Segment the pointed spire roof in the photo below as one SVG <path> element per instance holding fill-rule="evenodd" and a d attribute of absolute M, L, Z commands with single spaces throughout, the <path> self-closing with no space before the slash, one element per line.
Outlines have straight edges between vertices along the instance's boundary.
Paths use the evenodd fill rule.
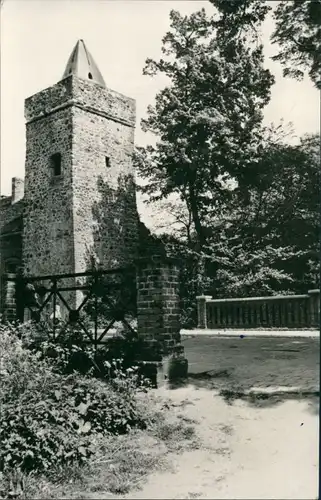
<path fill-rule="evenodd" d="M 77 42 L 69 58 L 62 78 L 64 79 L 72 74 L 80 78 L 92 81 L 106 88 L 106 85 L 102 75 L 99 70 L 92 56 L 88 50 L 83 40 L 81 39 L 77 41 Z"/>

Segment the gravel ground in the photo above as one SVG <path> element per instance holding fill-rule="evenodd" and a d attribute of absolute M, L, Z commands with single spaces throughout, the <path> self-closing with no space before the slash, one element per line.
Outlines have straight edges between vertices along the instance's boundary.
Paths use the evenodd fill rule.
<path fill-rule="evenodd" d="M 256 337 L 195 337 L 184 338 L 182 342 L 185 348 L 185 354 L 189 362 L 190 382 L 198 386 L 229 390 L 236 389 L 249 389 L 253 387 L 263 388 L 280 386 L 295 387 L 297 391 L 319 391 L 319 384 L 320 342 L 319 338 Z"/>
<path fill-rule="evenodd" d="M 319 392 L 319 338 L 259 337 L 195 337 L 183 338 L 186 356 L 189 361 L 189 379 L 185 386 L 171 390 L 162 388 L 164 395 L 174 400 L 179 408 L 183 405 L 185 417 L 197 421 L 196 428 L 200 441 L 200 449 L 169 457 L 173 464 L 173 471 L 158 472 L 151 475 L 142 490 L 128 495 L 127 499 L 167 499 L 171 498 L 184 499 L 192 498 L 213 499 L 318 499 L 318 450 Z M 261 392 L 261 398 L 243 397 L 247 391 Z M 226 398 L 221 397 L 222 391 L 230 396 Z M 284 394 L 286 390 L 293 394 Z"/>
<path fill-rule="evenodd" d="M 142 490 L 124 497 L 128 499 L 186 499 L 191 498 L 214 499 L 318 499 L 318 398 L 279 401 L 269 406 L 249 406 L 247 402 L 238 400 L 232 404 L 228 404 L 211 390 L 190 386 L 170 391 L 170 397 L 178 404 L 187 403 L 184 410 L 187 417 L 198 421 L 197 430 L 200 440 L 200 449 L 169 457 L 173 464 L 173 470 L 155 473 L 151 475 Z"/>
<path fill-rule="evenodd" d="M 132 500 L 137 499 L 302 499 L 317 500 L 318 494 L 319 396 L 319 338 L 239 337 L 211 337 L 201 336 L 182 339 L 189 362 L 189 380 L 180 387 L 158 389 L 156 394 L 172 401 L 171 412 L 180 414 L 193 425 L 199 440 L 199 447 L 179 454 L 172 452 L 167 455 L 167 462 L 173 465 L 151 473 L 141 489 L 117 498 Z M 110 499 L 115 498 L 111 493 L 97 493 L 82 498 Z"/>

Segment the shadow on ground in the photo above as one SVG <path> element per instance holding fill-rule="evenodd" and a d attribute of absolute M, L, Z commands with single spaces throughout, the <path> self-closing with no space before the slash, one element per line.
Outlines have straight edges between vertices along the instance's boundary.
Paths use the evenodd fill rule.
<path fill-rule="evenodd" d="M 180 383 L 172 384 L 171 388 L 175 389 L 184 385 L 191 385 L 197 388 L 205 388 L 216 392 L 221 395 L 228 404 L 232 404 L 237 398 L 247 401 L 249 405 L 264 408 L 278 405 L 289 399 L 306 400 L 310 411 L 317 416 L 319 412 L 319 355 L 320 345 L 319 338 L 257 337 L 214 337 L 196 336 L 182 339 L 189 365 L 188 379 Z M 275 393 L 277 388 L 284 388 L 286 393 Z M 255 393 L 247 394 L 255 388 Z"/>

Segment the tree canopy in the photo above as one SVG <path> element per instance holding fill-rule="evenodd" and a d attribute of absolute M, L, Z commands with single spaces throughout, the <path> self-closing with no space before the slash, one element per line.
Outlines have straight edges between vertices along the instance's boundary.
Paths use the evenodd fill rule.
<path fill-rule="evenodd" d="M 272 43 L 277 45 L 278 53 L 272 58 L 282 64 L 284 76 L 290 76 L 301 80 L 306 72 L 316 86 L 320 88 L 321 82 L 321 0 L 282 0 L 278 2 L 273 2 L 266 0 L 209 0 L 222 15 L 217 24 L 222 33 L 229 37 L 255 37 L 267 15 L 271 10 L 275 24 L 271 38 Z"/>
<path fill-rule="evenodd" d="M 252 48 L 237 40 L 226 42 L 217 37 L 212 21 L 203 10 L 189 16 L 182 16 L 176 11 L 171 12 L 171 30 L 164 36 L 162 50 L 165 58 L 158 61 L 148 59 L 143 73 L 153 76 L 158 73 L 165 74 L 171 83 L 156 95 L 156 105 L 148 107 L 148 116 L 142 123 L 143 130 L 153 132 L 159 139 L 155 147 L 140 148 L 136 157 L 141 175 L 147 182 L 143 189 L 154 200 L 165 198 L 172 193 L 177 193 L 191 214 L 199 248 L 203 247 L 206 241 L 205 229 L 202 222 L 209 210 L 220 209 L 221 200 L 230 196 L 230 190 L 226 185 L 226 179 L 241 177 L 255 156 L 263 117 L 262 109 L 270 100 L 270 90 L 275 78 L 263 65 L 262 45 Z"/>
<path fill-rule="evenodd" d="M 151 77 L 159 74 L 166 75 L 168 83 L 156 96 L 155 105 L 148 107 L 147 116 L 142 122 L 143 130 L 151 132 L 157 137 L 155 145 L 137 149 L 135 160 L 140 176 L 144 181 L 142 191 L 149 196 L 149 203 L 164 203 L 176 223 L 176 231 L 165 229 L 161 237 L 168 251 L 181 257 L 183 263 L 182 292 L 185 302 L 184 309 L 190 320 L 195 312 L 195 296 L 202 291 L 221 297 L 250 296 L 280 293 L 301 293 L 317 285 L 319 268 L 320 188 L 319 136 L 303 136 L 297 145 L 290 141 L 284 125 L 267 127 L 263 125 L 263 112 L 270 99 L 274 78 L 264 64 L 263 47 L 258 40 L 259 27 L 271 9 L 270 3 L 259 0 L 210 0 L 218 8 L 213 16 L 207 15 L 204 9 L 185 17 L 175 10 L 170 13 L 171 26 L 162 41 L 163 57 L 156 61 L 148 58 L 143 73 Z M 283 12 L 282 1 L 273 13 Z M 303 2 L 288 2 L 292 7 Z M 172 201 L 174 195 L 179 200 L 178 204 Z M 288 48 L 284 39 L 283 49 Z"/>

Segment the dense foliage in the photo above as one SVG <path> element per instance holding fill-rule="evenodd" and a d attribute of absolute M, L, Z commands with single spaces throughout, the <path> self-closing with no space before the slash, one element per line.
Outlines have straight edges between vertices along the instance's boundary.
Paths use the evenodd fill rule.
<path fill-rule="evenodd" d="M 321 84 L 321 0 L 292 0 L 291 2 L 287 1 L 280 2 L 275 8 L 274 17 L 276 25 L 272 38 L 273 42 L 278 44 L 280 49 L 274 59 L 280 61 L 284 69 L 284 75 L 300 79 L 304 76 L 304 72 L 307 71 L 311 79 L 318 88 Z"/>
<path fill-rule="evenodd" d="M 193 231 L 191 238 L 182 224 L 180 231 L 175 231 L 170 235 L 163 233 L 161 237 L 169 253 L 180 257 L 182 262 L 181 285 L 183 320 L 185 326 L 195 324 L 196 314 L 195 306 L 199 280 L 204 291 L 218 298 L 256 296 L 295 293 L 306 293 L 308 289 L 319 287 L 320 181 L 320 173 L 318 153 L 319 136 L 307 136 L 297 145 L 290 145 L 269 137 L 260 158 L 244 186 L 236 188 L 231 192 L 232 202 L 222 205 L 222 215 L 214 214 L 207 218 L 207 241 L 203 251 L 206 270 L 205 276 L 201 276 L 197 271 L 198 253 L 193 250 Z"/>
<path fill-rule="evenodd" d="M 270 138 L 263 150 L 255 168 L 250 173 L 245 186 L 239 186 L 235 194 L 235 204 L 227 211 L 225 216 L 213 233 L 210 247 L 213 258 L 217 263 L 217 273 L 215 289 L 231 296 L 240 295 L 244 296 L 277 293 L 305 293 L 309 288 L 318 286 L 319 248 L 320 173 L 317 153 L 319 141 L 319 137 L 306 137 L 296 146 L 276 142 Z"/>
<path fill-rule="evenodd" d="M 282 64 L 284 76 L 289 76 L 301 80 L 306 72 L 317 87 L 321 86 L 321 0 L 282 0 L 278 2 L 273 2 L 266 0 L 210 0 L 221 15 L 215 23 L 221 35 L 228 37 L 236 37 L 255 38 L 259 33 L 262 22 L 266 19 L 268 13 L 272 11 L 272 16 L 275 24 L 271 37 L 271 42 L 277 46 L 277 54 L 272 58 Z"/>
<path fill-rule="evenodd" d="M 164 229 L 161 238 L 169 253 L 180 257 L 182 262 L 181 288 L 184 326 L 195 324 L 195 296 L 206 292 L 218 297 L 269 295 L 277 293 L 305 293 L 309 288 L 318 287 L 319 264 L 320 192 L 319 136 L 304 136 L 296 144 L 284 125 L 263 127 L 263 109 L 269 101 L 274 78 L 264 66 L 263 49 L 258 36 L 260 27 L 272 7 L 270 3 L 253 0 L 237 0 L 229 2 L 212 0 L 217 12 L 211 17 L 202 10 L 189 16 L 182 16 L 176 11 L 171 12 L 171 29 L 164 35 L 162 49 L 164 57 L 157 61 L 147 59 L 144 72 L 147 76 L 166 75 L 169 84 L 156 95 L 155 105 L 148 108 L 146 117 L 142 122 L 143 130 L 154 133 L 157 139 L 156 145 L 138 149 L 135 158 L 143 183 L 142 190 L 155 205 L 169 213 L 175 225 Z M 279 32 L 281 52 L 291 43 L 290 37 L 280 31 L 284 16 L 290 16 L 297 29 L 297 20 L 292 15 L 297 8 L 306 11 L 301 2 L 280 2 L 274 13 L 278 18 L 275 33 Z M 310 76 L 315 79 L 316 66 L 312 64 Z M 316 45 L 312 56 L 317 58 L 318 50 Z"/>
<path fill-rule="evenodd" d="M 82 462 L 95 452 L 101 438 L 109 434 L 122 434 L 134 427 L 146 427 L 146 414 L 140 407 L 136 392 L 144 386 L 134 367 L 123 370 L 119 363 L 113 362 L 109 364 L 113 371 L 113 376 L 106 382 L 74 372 L 68 375 L 61 373 L 61 361 L 65 352 L 61 347 L 55 346 L 58 363 L 52 363 L 52 358 L 42 355 L 48 345 L 37 351 L 30 351 L 31 340 L 23 327 L 1 326 L 0 334 L 1 368 L 1 417 L 2 423 L 0 432 L 1 448 L 1 470 L 6 471 L 11 468 L 17 466 L 26 471 L 47 469 L 73 462 Z"/>
<path fill-rule="evenodd" d="M 148 59 L 143 73 L 151 75 L 164 74 L 169 78 L 171 83 L 156 95 L 156 107 L 148 107 L 148 118 L 142 122 L 143 130 L 155 133 L 159 139 L 155 147 L 140 148 L 136 159 L 142 176 L 147 181 L 142 190 L 155 200 L 177 193 L 186 206 L 192 217 L 198 249 L 202 249 L 206 241 L 205 229 L 202 220 L 206 216 L 208 209 L 219 208 L 221 201 L 230 195 L 223 181 L 229 176 L 239 176 L 255 153 L 256 136 L 263 118 L 262 109 L 269 100 L 273 77 L 263 66 L 262 45 L 253 49 L 237 41 L 225 44 L 216 36 L 208 16 L 203 10 L 185 18 L 175 11 L 171 11 L 171 31 L 164 36 L 162 49 L 166 59 L 155 61 Z"/>

